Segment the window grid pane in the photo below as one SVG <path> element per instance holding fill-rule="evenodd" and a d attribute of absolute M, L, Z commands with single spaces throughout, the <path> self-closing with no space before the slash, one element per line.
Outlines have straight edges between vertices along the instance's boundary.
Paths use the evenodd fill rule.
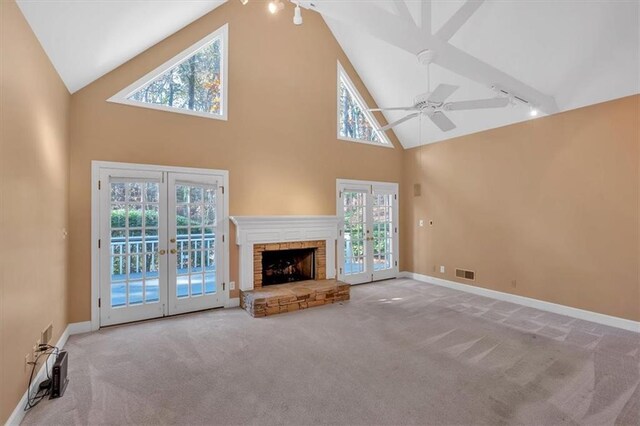
<path fill-rule="evenodd" d="M 158 198 L 159 186 L 158 182 L 114 182 L 110 184 L 111 211 L 110 215 L 111 231 L 110 251 L 111 255 L 111 307 L 116 308 L 149 303 L 155 303 L 159 302 L 158 281 L 158 233 L 157 226 L 159 219 L 159 202 Z"/>

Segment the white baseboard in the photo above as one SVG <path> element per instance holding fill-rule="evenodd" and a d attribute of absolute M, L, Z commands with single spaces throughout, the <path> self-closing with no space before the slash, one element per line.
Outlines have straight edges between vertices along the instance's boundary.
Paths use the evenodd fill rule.
<path fill-rule="evenodd" d="M 92 331 L 92 325 L 91 321 L 84 321 L 86 322 L 70 323 L 67 328 L 69 331 L 69 335 L 73 335 L 85 333 Z"/>
<path fill-rule="evenodd" d="M 91 331 L 91 322 L 69 323 L 56 343 L 55 346 L 62 349 L 71 335 L 84 333 L 90 331 Z M 23 419 L 26 413 L 23 409 L 26 405 L 29 392 L 25 392 L 10 416 L 4 425 L 19 425 Z M 45 364 L 43 364 L 38 372 L 34 377 L 32 381 L 32 385 L 30 391 L 34 392 L 47 373 L 45 369 Z M 49 374 L 50 372 L 54 361 L 53 358 L 49 364 Z"/>
<path fill-rule="evenodd" d="M 558 304 L 522 296 L 497 291 L 475 286 L 460 283 L 444 279 L 406 271 L 400 273 L 400 277 L 410 278 L 419 281 L 462 291 L 518 304 L 583 320 L 640 333 L 640 322 L 630 320 Z"/>
<path fill-rule="evenodd" d="M 240 305 L 239 301 L 241 300 L 238 298 L 231 298 L 227 300 L 224 307 L 226 308 L 230 308 L 239 307 Z"/>

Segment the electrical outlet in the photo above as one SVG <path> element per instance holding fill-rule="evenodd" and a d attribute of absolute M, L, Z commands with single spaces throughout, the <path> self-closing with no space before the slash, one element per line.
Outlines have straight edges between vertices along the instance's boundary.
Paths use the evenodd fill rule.
<path fill-rule="evenodd" d="M 231 281 L 230 284 L 230 290 L 235 290 L 235 281 Z"/>
<path fill-rule="evenodd" d="M 424 226 L 424 220 L 419 220 L 419 226 L 422 227 Z"/>
<path fill-rule="evenodd" d="M 445 273 L 445 266 L 441 265 L 440 268 L 440 273 Z"/>

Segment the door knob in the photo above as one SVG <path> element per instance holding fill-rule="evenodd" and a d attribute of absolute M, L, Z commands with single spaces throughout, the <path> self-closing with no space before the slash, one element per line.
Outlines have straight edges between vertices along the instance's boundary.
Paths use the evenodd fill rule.
<path fill-rule="evenodd" d="M 166 254 L 166 250 L 162 249 L 159 251 L 160 256 L 161 255 L 162 255 Z"/>
<path fill-rule="evenodd" d="M 176 254 L 177 250 L 175 249 L 170 249 L 170 253 L 172 254 Z"/>
<path fill-rule="evenodd" d="M 176 239 L 175 238 L 171 238 L 170 241 L 171 243 L 175 243 L 176 241 Z"/>

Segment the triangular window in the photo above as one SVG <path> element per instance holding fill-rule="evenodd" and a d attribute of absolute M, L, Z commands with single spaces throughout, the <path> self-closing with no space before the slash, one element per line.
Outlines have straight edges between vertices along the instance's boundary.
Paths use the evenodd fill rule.
<path fill-rule="evenodd" d="M 338 138 L 344 140 L 367 143 L 391 147 L 393 146 L 385 134 L 377 130 L 380 126 L 375 118 L 368 108 L 340 63 L 338 63 Z"/>
<path fill-rule="evenodd" d="M 226 107 L 227 92 L 226 88 L 227 64 L 227 24 L 195 44 L 112 97 L 109 101 L 168 111 L 219 119 L 226 119 L 227 114 Z"/>

